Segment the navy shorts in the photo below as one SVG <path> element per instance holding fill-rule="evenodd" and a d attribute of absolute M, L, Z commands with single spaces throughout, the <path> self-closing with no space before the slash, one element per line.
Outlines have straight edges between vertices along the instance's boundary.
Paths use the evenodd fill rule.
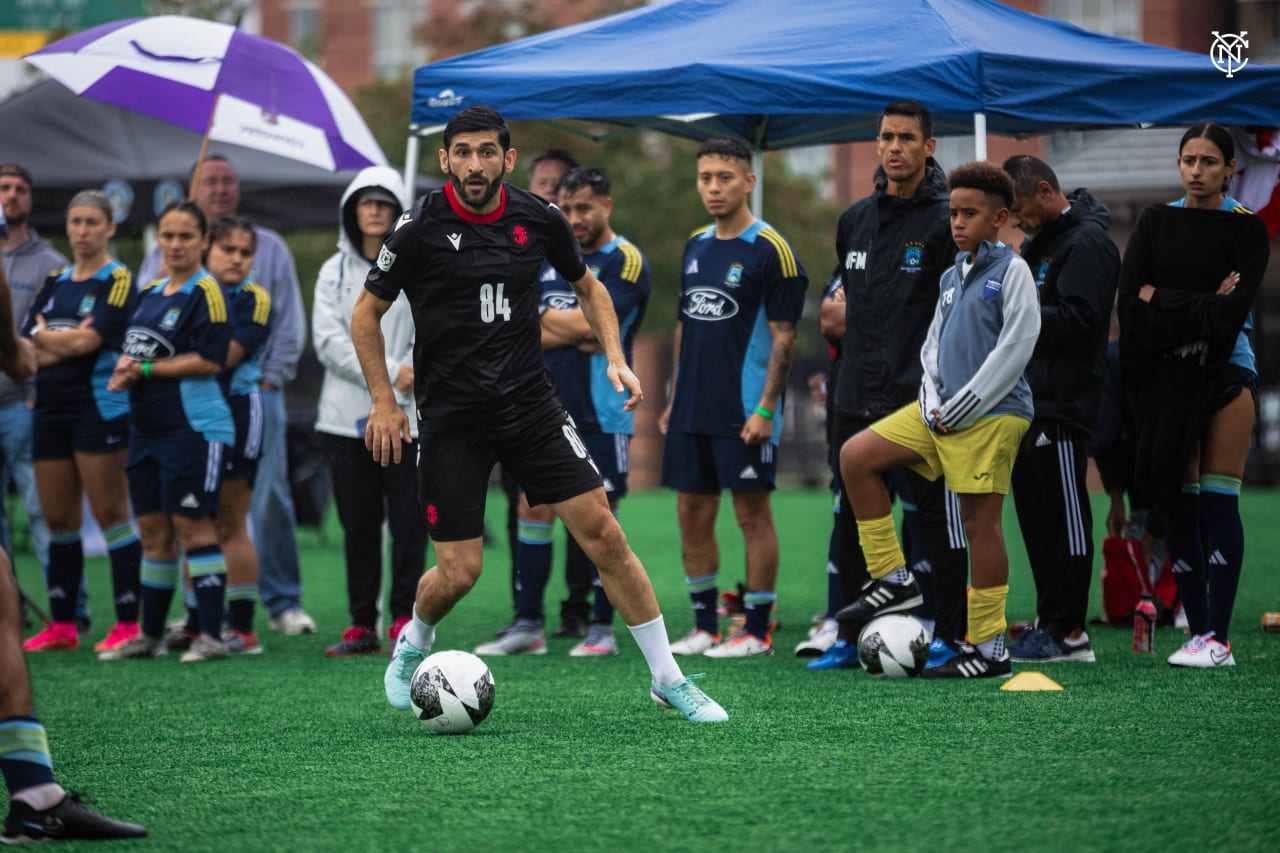
<path fill-rule="evenodd" d="M 209 442 L 196 432 L 159 436 L 145 436 L 134 432 L 131 438 L 126 472 L 135 516 L 158 512 L 197 518 L 216 517 L 225 447 L 221 442 Z"/>
<path fill-rule="evenodd" d="M 58 416 L 45 416 L 38 413 L 33 417 L 32 444 L 32 460 L 70 459 L 77 453 L 112 453 L 127 448 L 129 441 L 130 419 L 127 414 L 104 422 L 94 414 L 80 414 L 74 417 Z"/>
<path fill-rule="evenodd" d="M 776 486 L 777 447 L 769 442 L 754 447 L 746 444 L 739 438 L 668 432 L 663 453 L 661 484 L 681 492 L 717 494 L 725 490 L 740 492 L 772 490 Z"/>
<path fill-rule="evenodd" d="M 602 486 L 601 474 L 585 444 L 562 407 L 547 407 L 540 416 L 522 419 L 519 423 L 461 431 L 423 433 L 420 438 L 419 461 L 419 494 L 432 540 L 457 541 L 482 537 L 484 530 L 484 515 L 490 471 L 499 461 L 526 491 L 530 505 L 559 503 Z"/>
<path fill-rule="evenodd" d="M 1233 364 L 1228 364 L 1223 372 L 1219 387 L 1218 394 L 1211 405 L 1210 414 L 1216 413 L 1234 401 L 1246 389 L 1250 390 L 1254 399 L 1257 399 L 1257 374 L 1247 368 Z"/>
<path fill-rule="evenodd" d="M 260 393 L 255 390 L 248 394 L 231 396 L 227 398 L 235 426 L 236 440 L 234 448 L 224 455 L 223 480 L 239 479 L 247 480 L 252 487 L 258 466 L 262 447 L 263 433 L 263 416 Z"/>

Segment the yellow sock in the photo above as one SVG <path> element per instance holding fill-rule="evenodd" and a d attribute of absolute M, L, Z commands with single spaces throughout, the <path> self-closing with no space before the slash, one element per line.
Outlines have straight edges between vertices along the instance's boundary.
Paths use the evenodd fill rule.
<path fill-rule="evenodd" d="M 869 575 L 874 579 L 880 579 L 897 569 L 905 566 L 905 558 L 899 543 L 892 513 L 880 518 L 868 520 L 858 520 L 857 525 L 861 549 L 864 555 Z"/>
<path fill-rule="evenodd" d="M 1006 628 L 1005 606 L 1009 588 L 1006 584 L 1001 586 L 986 588 L 971 588 L 968 597 L 968 642 L 976 646 L 1004 633 Z"/>

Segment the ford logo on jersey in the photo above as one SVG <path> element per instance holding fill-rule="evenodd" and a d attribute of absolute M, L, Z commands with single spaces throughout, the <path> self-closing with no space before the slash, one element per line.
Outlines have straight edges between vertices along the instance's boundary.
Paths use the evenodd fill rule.
<path fill-rule="evenodd" d="M 127 330 L 121 349 L 123 354 L 136 360 L 159 360 L 173 357 L 175 350 L 172 344 L 167 340 L 155 334 L 152 330 L 142 327 L 131 327 Z"/>
<path fill-rule="evenodd" d="M 695 319 L 714 321 L 729 319 L 735 316 L 738 312 L 738 304 L 731 296 L 718 290 L 707 288 L 699 288 L 688 291 L 682 310 L 685 316 Z"/>
<path fill-rule="evenodd" d="M 542 299 L 543 309 L 566 310 L 571 310 L 578 307 L 578 300 L 572 294 L 560 293 L 546 294 Z"/>

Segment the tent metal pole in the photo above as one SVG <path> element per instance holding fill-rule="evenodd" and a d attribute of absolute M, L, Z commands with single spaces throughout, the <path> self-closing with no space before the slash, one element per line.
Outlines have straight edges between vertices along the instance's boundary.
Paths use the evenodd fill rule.
<path fill-rule="evenodd" d="M 753 150 L 752 159 L 752 170 L 756 177 L 756 183 L 752 191 L 751 200 L 752 211 L 757 218 L 763 218 L 764 153 L 764 152 L 757 148 Z"/>
<path fill-rule="evenodd" d="M 419 149 L 420 140 L 415 127 L 411 127 L 407 142 L 404 172 L 404 186 L 409 198 L 403 200 L 403 204 L 407 208 L 411 205 L 416 195 L 416 176 L 418 167 Z"/>
<path fill-rule="evenodd" d="M 988 155 L 987 146 L 987 123 L 985 114 L 980 112 L 974 112 L 974 121 L 975 160 L 980 161 L 985 161 Z"/>

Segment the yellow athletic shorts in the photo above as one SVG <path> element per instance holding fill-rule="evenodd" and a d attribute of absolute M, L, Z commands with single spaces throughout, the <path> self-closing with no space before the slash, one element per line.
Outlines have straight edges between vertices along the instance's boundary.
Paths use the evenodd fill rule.
<path fill-rule="evenodd" d="M 973 426 L 957 432 L 941 435 L 932 432 L 921 421 L 918 404 L 913 402 L 870 425 L 870 429 L 886 440 L 915 451 L 924 461 L 909 467 L 931 481 L 945 475 L 948 488 L 954 492 L 974 494 L 1009 494 L 1012 467 L 1021 441 L 1031 423 L 1017 415 L 997 415 L 980 418 Z"/>

